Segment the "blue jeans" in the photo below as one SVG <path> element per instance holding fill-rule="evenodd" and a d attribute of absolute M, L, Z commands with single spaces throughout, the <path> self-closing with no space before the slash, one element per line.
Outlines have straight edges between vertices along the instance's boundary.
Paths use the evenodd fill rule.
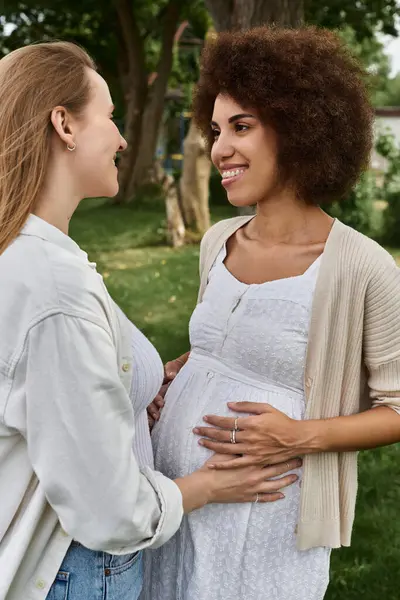
<path fill-rule="evenodd" d="M 126 555 L 111 555 L 107 553 L 93 551 L 88 549 L 76 542 L 72 542 L 61 566 L 57 576 L 45 600 L 137 600 L 141 591 L 143 580 L 143 567 L 142 552 Z"/>

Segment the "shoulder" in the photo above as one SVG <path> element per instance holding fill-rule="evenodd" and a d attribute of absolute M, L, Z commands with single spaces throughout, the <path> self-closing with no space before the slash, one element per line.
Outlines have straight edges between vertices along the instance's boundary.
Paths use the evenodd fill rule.
<path fill-rule="evenodd" d="M 362 253 L 367 256 L 375 263 L 380 266 L 384 265 L 393 266 L 397 265 L 392 255 L 376 241 L 350 227 L 340 223 L 340 226 L 346 235 L 347 240 L 350 245 L 352 252 L 357 253 Z"/>
<path fill-rule="evenodd" d="M 77 316 L 81 313 L 101 313 L 101 304 L 104 304 L 104 287 L 99 274 L 83 258 L 36 237 L 20 235 L 14 242 L 0 257 L 0 277 L 6 291 L 3 299 L 2 306 L 7 307 L 5 312 L 23 315 L 32 322 L 50 312 L 61 312 Z"/>
<path fill-rule="evenodd" d="M 364 290 L 366 303 L 372 306 L 376 303 L 392 304 L 396 312 L 400 293 L 400 270 L 391 254 L 377 242 L 355 230 L 339 222 L 340 243 L 338 250 L 341 257 L 340 264 L 341 277 L 350 281 L 355 294 L 358 287 Z"/>
<path fill-rule="evenodd" d="M 370 280 L 378 275 L 391 274 L 399 270 L 393 257 L 389 252 L 378 243 L 372 239 L 339 221 L 336 221 L 332 235 L 332 243 L 329 252 L 331 259 L 335 260 L 335 257 L 339 257 L 339 263 L 342 267 L 342 271 L 353 277 L 357 275 L 362 279 L 366 280 Z"/>
<path fill-rule="evenodd" d="M 254 215 L 250 216 L 240 216 L 222 220 L 214 224 L 204 235 L 201 242 L 201 253 L 205 254 L 214 247 L 214 245 L 219 243 L 221 247 L 225 241 L 237 230 L 248 222 Z"/>

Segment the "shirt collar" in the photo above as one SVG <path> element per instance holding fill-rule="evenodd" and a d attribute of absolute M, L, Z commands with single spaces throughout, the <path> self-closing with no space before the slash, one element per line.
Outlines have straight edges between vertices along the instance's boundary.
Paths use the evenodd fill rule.
<path fill-rule="evenodd" d="M 81 258 L 92 266 L 95 264 L 88 261 L 87 253 L 80 249 L 79 245 L 60 230 L 46 221 L 33 214 L 30 214 L 21 232 L 22 235 L 37 237 L 63 248 L 64 249 Z"/>

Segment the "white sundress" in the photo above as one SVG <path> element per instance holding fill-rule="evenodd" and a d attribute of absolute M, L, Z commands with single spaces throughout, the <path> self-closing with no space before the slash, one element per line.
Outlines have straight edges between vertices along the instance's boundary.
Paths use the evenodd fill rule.
<path fill-rule="evenodd" d="M 305 407 L 303 381 L 307 341 L 312 301 L 320 260 L 315 261 L 303 275 L 259 284 L 246 285 L 235 278 L 224 265 L 226 250 L 224 246 L 211 271 L 203 300 L 194 311 L 190 323 L 191 356 L 169 388 L 160 420 L 153 430 L 152 439 L 156 469 L 172 479 L 186 475 L 201 467 L 212 453 L 198 444 L 198 437 L 192 431 L 193 427 L 203 424 L 202 417 L 207 414 L 238 416 L 227 408 L 227 401 L 246 401 L 268 403 L 294 419 L 303 419 Z M 141 600 L 322 600 L 329 581 L 330 548 L 320 547 L 301 552 L 296 549 L 296 526 L 299 514 L 300 481 L 284 490 L 285 498 L 273 503 L 211 504 L 184 517 L 181 527 L 171 540 L 160 548 L 145 552 L 145 580 Z"/>

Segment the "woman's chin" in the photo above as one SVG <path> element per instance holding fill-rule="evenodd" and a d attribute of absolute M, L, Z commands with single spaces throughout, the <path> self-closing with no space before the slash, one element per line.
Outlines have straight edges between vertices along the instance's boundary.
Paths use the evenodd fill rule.
<path fill-rule="evenodd" d="M 102 197 L 111 198 L 115 197 L 118 194 L 119 190 L 119 185 L 118 181 L 117 181 L 110 183 L 104 190 Z"/>
<path fill-rule="evenodd" d="M 243 196 L 239 196 L 233 193 L 227 193 L 227 198 L 230 204 L 235 207 L 238 208 L 250 208 L 256 205 L 256 201 L 249 201 L 248 198 L 243 198 Z"/>

